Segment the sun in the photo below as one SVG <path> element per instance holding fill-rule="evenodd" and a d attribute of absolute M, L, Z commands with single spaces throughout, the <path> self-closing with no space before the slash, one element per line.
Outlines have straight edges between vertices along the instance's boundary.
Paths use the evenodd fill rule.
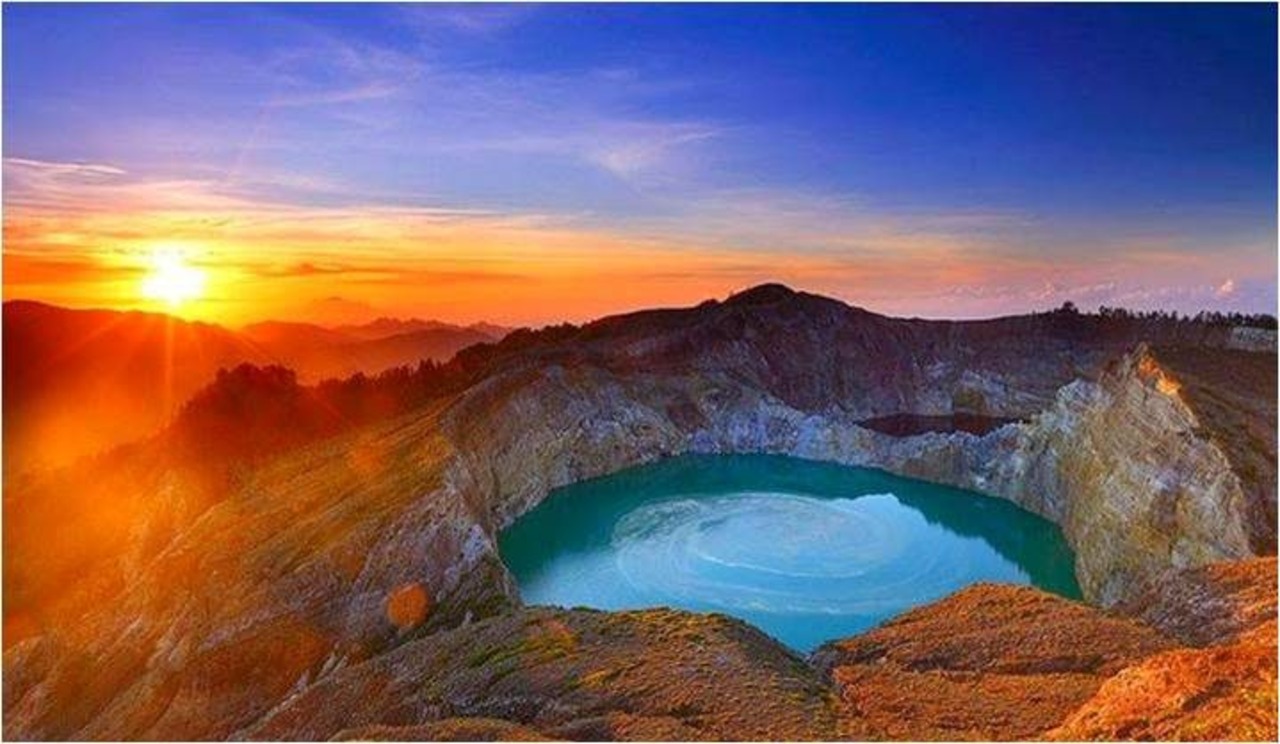
<path fill-rule="evenodd" d="M 187 302 L 200 298 L 203 294 L 205 282 L 205 272 L 188 264 L 182 251 L 174 248 L 157 248 L 152 251 L 150 258 L 150 270 L 141 283 L 141 293 L 146 299 L 166 302 L 171 308 L 176 308 Z"/>

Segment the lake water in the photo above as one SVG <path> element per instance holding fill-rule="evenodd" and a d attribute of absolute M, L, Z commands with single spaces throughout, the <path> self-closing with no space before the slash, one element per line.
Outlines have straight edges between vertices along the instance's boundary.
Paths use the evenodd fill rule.
<path fill-rule="evenodd" d="M 1073 555 L 1057 526 L 1006 501 L 871 470 L 765 455 L 682 456 L 559 489 L 500 535 L 500 548 L 527 604 L 626 609 L 660 606 L 725 613 L 748 621 L 797 650 L 808 652 L 823 642 L 861 632 L 894 615 L 978 581 L 1030 584 L 1073 599 L 1081 596 L 1073 573 Z"/>

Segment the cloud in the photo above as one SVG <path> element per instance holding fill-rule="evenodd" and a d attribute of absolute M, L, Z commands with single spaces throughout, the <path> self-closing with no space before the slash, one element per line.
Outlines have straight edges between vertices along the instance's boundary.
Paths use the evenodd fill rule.
<path fill-rule="evenodd" d="M 308 23 L 291 24 L 290 44 L 264 57 L 246 56 L 236 64 L 271 93 L 268 108 L 324 107 L 324 115 L 382 135 L 373 141 L 350 140 L 350 149 L 392 147 L 403 160 L 433 161 L 437 155 L 495 153 L 554 156 L 566 163 L 590 164 L 625 182 L 690 161 L 693 148 L 730 130 L 724 122 L 681 119 L 651 113 L 646 103 L 701 83 L 689 75 L 654 74 L 633 66 L 609 66 L 553 71 L 517 71 L 497 66 L 462 65 L 438 52 L 460 36 L 492 38 L 519 26 L 536 11 L 531 5 L 471 5 L 392 6 L 393 12 L 416 36 L 420 44 L 376 44 L 339 36 Z M 308 137 L 316 122 L 288 123 L 303 136 L 286 137 L 273 132 L 286 124 L 274 119 L 261 139 L 264 146 L 311 152 L 316 146 L 331 146 L 331 140 L 319 144 Z"/>
<path fill-rule="evenodd" d="M 207 264 L 212 268 L 233 269 L 258 278 L 271 279 L 306 279 L 318 277 L 340 278 L 349 285 L 401 284 L 422 286 L 445 283 L 503 282 L 523 279 L 522 274 L 496 267 L 465 268 L 466 262 L 459 262 L 460 268 L 448 269 L 423 268 L 410 261 L 389 262 L 385 261 L 363 264 L 336 262 L 318 262 L 306 261 L 289 264 L 282 264 L 268 260 L 255 260 L 247 259 L 235 261 L 221 259 Z"/>
<path fill-rule="evenodd" d="M 709 140 L 719 136 L 720 130 L 709 126 L 697 124 L 652 124 L 642 123 L 616 128 L 608 135 L 600 137 L 600 142 L 594 145 L 587 143 L 585 149 L 592 161 L 611 173 L 621 178 L 630 180 L 655 170 L 669 167 L 672 158 L 689 145 Z"/>
<path fill-rule="evenodd" d="M 356 323 L 371 320 L 381 313 L 371 303 L 359 300 L 354 300 L 338 296 L 329 296 L 308 301 L 294 309 L 293 316 L 307 319 L 311 322 L 326 324 Z"/>
<path fill-rule="evenodd" d="M 3 170 L 5 186 L 4 195 L 5 206 L 34 206 L 57 207 L 65 206 L 68 200 L 86 194 L 109 189 L 122 182 L 127 174 L 124 169 L 111 165 L 95 163 L 57 162 L 6 156 L 3 161 Z"/>
<path fill-rule="evenodd" d="M 283 265 L 276 263 L 242 262 L 238 265 L 242 270 L 264 278 L 301 278 L 317 276 L 343 276 L 386 273 L 386 269 L 375 267 L 367 267 L 333 263 L 319 263 L 308 261 Z"/>
<path fill-rule="evenodd" d="M 1228 278 L 1214 290 L 1214 295 L 1217 297 L 1228 297 L 1232 295 L 1236 292 L 1236 285 L 1234 279 Z"/>
<path fill-rule="evenodd" d="M 398 111 L 404 123 L 412 123 L 413 137 L 395 141 L 404 157 L 463 156 L 473 160 L 490 156 L 549 156 L 562 166 L 590 166 L 630 187 L 645 184 L 643 180 L 663 176 L 658 185 L 686 188 L 688 183 L 675 183 L 670 177 L 693 177 L 704 149 L 720 140 L 734 128 L 721 121 L 645 115 L 641 103 L 652 95 L 670 92 L 667 83 L 653 81 L 633 69 L 608 68 L 556 73 L 515 73 L 430 67 L 411 85 L 412 98 L 425 103 Z M 484 160 L 477 160 L 477 167 L 485 167 Z M 524 170 L 526 179 L 536 173 Z"/>
<path fill-rule="evenodd" d="M 1233 291 L 1224 295 L 1218 287 L 1204 284 L 1193 277 L 1172 276 L 1164 281 L 1152 280 L 1149 272 L 1139 272 L 1142 277 L 1128 277 L 1123 280 L 1088 284 L 1066 283 L 1047 281 L 1038 287 L 1013 284 L 954 287 L 945 294 L 958 300 L 957 305 L 970 308 L 971 313 L 979 315 L 1008 314 L 1013 307 L 1021 311 L 1053 308 L 1069 300 L 1082 308 L 1092 310 L 1102 306 L 1122 307 L 1134 310 L 1174 310 L 1190 315 L 1204 309 L 1248 309 L 1254 312 L 1270 312 L 1275 303 L 1275 286 L 1264 279 L 1249 282 L 1249 291 L 1241 293 L 1233 283 Z M 927 305 L 933 297 L 921 296 L 914 299 Z"/>
<path fill-rule="evenodd" d="M 433 42 L 439 40 L 446 34 L 461 33 L 481 37 L 493 37 L 511 30 L 526 21 L 536 10 L 536 6 L 525 4 L 434 4 L 395 6 L 406 25 L 425 39 Z"/>
<path fill-rule="evenodd" d="M 262 58 L 243 59 L 242 63 L 259 69 L 267 88 L 274 91 L 267 105 L 275 107 L 290 107 L 357 104 L 392 97 L 404 89 L 423 74 L 427 64 L 420 57 L 402 50 L 338 35 L 309 23 L 297 21 L 290 23 L 291 39 Z"/>
<path fill-rule="evenodd" d="M 181 56 L 172 68 L 157 71 L 158 85 L 171 86 L 178 92 L 121 125 L 119 112 L 98 119 L 85 116 L 74 122 L 77 135 L 88 141 L 110 143 L 100 151 L 140 173 L 168 160 L 170 181 L 189 181 L 211 172 L 239 182 L 263 180 L 257 168 L 295 166 L 292 176 L 334 181 L 355 177 L 343 197 L 350 200 L 361 192 L 413 198 L 427 191 L 455 195 L 464 189 L 512 202 L 510 173 L 517 169 L 526 188 L 517 197 L 530 210 L 542 208 L 541 195 L 596 188 L 607 177 L 612 198 L 627 198 L 637 188 L 670 188 L 696 173 L 704 153 L 733 131 L 728 122 L 669 116 L 659 104 L 673 91 L 703 84 L 692 76 L 655 72 L 651 63 L 533 71 L 461 61 L 439 49 L 462 37 L 483 40 L 511 31 L 539 11 L 528 6 L 488 5 L 385 6 L 382 10 L 411 31 L 374 40 L 282 12 L 256 8 L 251 21 L 270 29 L 277 41 L 265 48 L 233 48 L 209 43 Z M 219 91 L 214 101 L 193 100 L 194 92 L 206 87 Z M 198 107 L 200 118 L 177 114 Z M 580 180 L 567 186 L 565 172 Z M 374 165 L 395 162 L 392 171 Z"/>
<path fill-rule="evenodd" d="M 398 84 L 383 80 L 372 80 L 347 87 L 319 90 L 311 92 L 279 95 L 270 101 L 270 106 L 285 107 L 301 107 L 352 103 L 387 98 L 402 90 Z"/>
<path fill-rule="evenodd" d="M 101 257 L 72 255 L 51 257 L 18 253 L 6 250 L 3 256 L 4 282 L 6 286 L 97 283 L 137 278 L 142 273 L 140 269 L 124 265 L 115 265 L 104 261 Z"/>
<path fill-rule="evenodd" d="M 15 178 L 23 176 L 52 180 L 95 181 L 125 175 L 126 171 L 114 166 L 90 163 L 56 162 L 22 158 L 4 158 L 5 167 L 13 169 Z"/>
<path fill-rule="evenodd" d="M 3 161 L 5 185 L 4 202 L 7 209 L 17 208 L 61 213 L 137 209 L 198 212 L 202 214 L 224 208 L 245 206 L 252 203 L 242 195 L 231 193 L 226 185 L 213 180 L 197 179 L 161 179 L 138 177 L 115 165 L 43 161 L 7 156 Z"/>

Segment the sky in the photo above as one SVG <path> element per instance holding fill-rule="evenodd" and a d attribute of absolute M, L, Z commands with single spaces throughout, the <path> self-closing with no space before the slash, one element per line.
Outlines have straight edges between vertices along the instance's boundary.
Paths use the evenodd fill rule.
<path fill-rule="evenodd" d="M 337 323 L 387 315 L 538 325 L 660 305 L 691 304 L 766 281 L 778 281 L 892 315 L 969 318 L 1076 305 L 1273 312 L 1276 304 L 1277 32 L 1275 5 L 386 5 L 5 5 L 3 9 L 4 296 L 76 306 L 157 309 L 233 325 L 268 318 Z M 197 294 L 178 304 L 145 291 L 172 256 L 200 277 Z"/>

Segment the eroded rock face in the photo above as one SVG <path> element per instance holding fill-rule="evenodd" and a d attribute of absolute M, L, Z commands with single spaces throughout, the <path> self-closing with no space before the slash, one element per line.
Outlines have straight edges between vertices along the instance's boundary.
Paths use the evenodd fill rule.
<path fill-rule="evenodd" d="M 5 650 L 5 734 L 11 738 L 224 738 L 230 736 L 342 737 L 394 731 L 415 735 L 470 730 L 463 722 L 496 717 L 518 726 L 509 733 L 574 738 L 816 738 L 889 730 L 889 708 L 865 716 L 809 690 L 817 676 L 778 646 L 740 625 L 678 613 L 615 621 L 600 613 L 511 613 L 519 598 L 495 550 L 496 532 L 560 485 L 680 452 L 771 452 L 869 466 L 1007 497 L 1058 522 L 1080 556 L 1079 577 L 1090 597 L 1108 604 L 1134 596 L 1171 570 L 1249 554 L 1268 481 L 1274 516 L 1274 467 L 1244 490 L 1220 439 L 1204 431 L 1197 407 L 1168 389 L 1170 374 L 1145 351 L 1103 368 L 1134 347 L 1130 336 L 1091 340 L 1050 318 L 947 324 L 887 319 L 820 298 L 764 287 L 722 304 L 614 318 L 586 327 L 567 342 L 523 353 L 452 401 L 276 459 L 189 523 L 110 600 L 67 609 L 67 621 Z M 1157 641 L 1137 629 L 1134 642 L 1104 664 L 1043 673 L 1054 682 L 1034 710 L 931 724 L 951 737 L 1037 735 L 1094 694 L 1104 677 Z M 918 677 L 906 661 L 879 677 L 851 662 L 846 673 L 878 685 L 913 684 L 920 695 L 952 700 L 963 691 L 991 700 L 1027 688 L 1002 660 L 953 668 L 943 659 Z M 981 611 L 937 613 L 936 640 L 1018 621 L 999 608 L 1035 607 L 1047 635 L 1060 622 L 1114 632 L 1109 619 L 1094 609 L 987 590 Z M 980 436 L 958 431 L 897 438 L 861 427 L 860 420 L 901 413 L 928 415 L 974 414 L 1024 419 Z M 530 617 L 563 623 L 579 646 L 548 659 L 540 646 L 513 649 L 511 671 L 459 666 L 459 659 L 505 645 Z M 585 681 L 604 658 L 652 664 L 646 671 Z M 1056 647 L 1048 636 L 1028 644 L 1052 667 Z M 444 677 L 454 694 L 413 684 Z M 686 700 L 675 691 L 688 678 L 702 691 Z M 688 626 L 711 634 L 697 639 L 676 629 Z"/>
<path fill-rule="evenodd" d="M 1177 384 L 1145 346 L 1113 363 L 1096 382 L 1080 380 L 1061 389 L 1055 405 L 1020 427 L 1009 457 L 997 461 L 986 486 L 1050 518 L 1061 526 L 1077 554 L 1076 576 L 1086 597 L 1108 606 L 1127 596 L 1134 588 L 1171 568 L 1183 568 L 1252 555 L 1248 538 L 1250 511 L 1240 482 L 1223 451 L 1201 432 L 1196 414 L 1180 397 Z"/>

